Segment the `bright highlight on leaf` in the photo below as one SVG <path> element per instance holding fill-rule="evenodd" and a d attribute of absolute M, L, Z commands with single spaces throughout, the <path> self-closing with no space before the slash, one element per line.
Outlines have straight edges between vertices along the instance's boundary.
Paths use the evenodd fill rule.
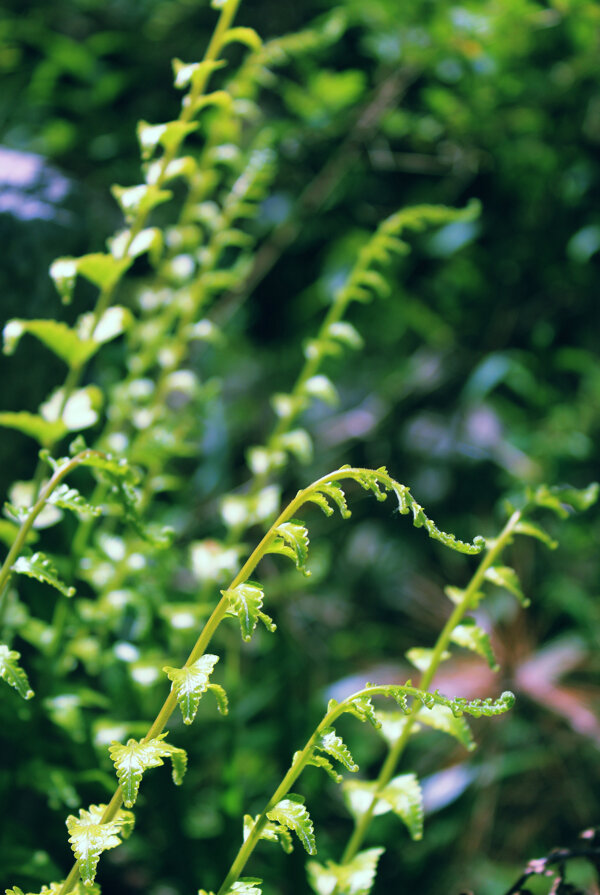
<path fill-rule="evenodd" d="M 275 538 L 268 544 L 267 553 L 278 553 L 289 557 L 295 564 L 297 569 L 303 572 L 307 576 L 311 574 L 305 567 L 308 554 L 309 539 L 307 528 L 300 522 L 286 522 L 279 525 L 275 530 Z"/>
<path fill-rule="evenodd" d="M 20 556 L 12 566 L 12 570 L 17 573 L 29 577 L 34 578 L 40 582 L 48 584 L 60 591 L 65 597 L 73 597 L 76 591 L 74 587 L 66 585 L 59 577 L 58 573 L 50 559 L 44 554 L 40 552 L 36 552 L 31 556 Z"/>
<path fill-rule="evenodd" d="M 416 717 L 418 723 L 447 734 L 453 737 L 459 742 L 469 751 L 473 751 L 476 747 L 469 725 L 464 717 L 456 717 L 448 706 L 436 705 L 430 709 L 426 709 L 418 713 Z"/>
<path fill-rule="evenodd" d="M 98 516 L 102 514 L 102 508 L 87 503 L 80 493 L 75 489 L 62 482 L 57 486 L 48 499 L 48 503 L 52 504 L 62 509 L 67 509 L 81 516 L 85 517 L 90 515 L 94 516 Z"/>
<path fill-rule="evenodd" d="M 488 634 L 475 624 L 474 620 L 466 617 L 461 624 L 456 626 L 452 632 L 451 636 L 451 640 L 458 645 L 471 650 L 483 657 L 487 662 L 492 670 L 497 671 L 499 667 L 492 648 L 490 638 Z"/>
<path fill-rule="evenodd" d="M 329 860 L 324 866 L 315 861 L 309 861 L 307 865 L 308 881 L 316 895 L 331 895 L 335 892 L 339 895 L 369 895 L 375 881 L 378 861 L 384 850 L 383 848 L 373 848 L 357 853 L 351 860 L 344 864 L 337 864 Z"/>
<path fill-rule="evenodd" d="M 524 607 L 528 606 L 530 602 L 523 592 L 519 579 L 515 570 L 507 566 L 492 566 L 485 571 L 485 578 L 492 583 L 507 590 L 515 596 Z"/>
<path fill-rule="evenodd" d="M 80 809 L 78 818 L 73 815 L 68 817 L 66 823 L 70 836 L 69 840 L 76 858 L 81 877 L 86 888 L 91 886 L 94 880 L 99 859 L 103 851 L 119 846 L 122 840 L 128 837 L 134 826 L 134 816 L 131 811 L 119 810 L 115 818 L 105 823 L 100 822 L 107 805 L 91 805 L 88 810 Z"/>
<path fill-rule="evenodd" d="M 164 765 L 163 758 L 167 757 L 171 759 L 173 770 L 172 774 L 174 783 L 180 786 L 187 767 L 187 755 L 185 750 L 173 746 L 163 741 L 167 734 L 166 732 L 158 737 L 147 741 L 138 741 L 134 739 L 129 739 L 126 745 L 112 743 L 108 751 L 115 766 L 123 795 L 124 804 L 129 808 L 135 803 L 143 773 L 148 769 Z"/>
<path fill-rule="evenodd" d="M 415 774 L 410 773 L 397 776 L 384 788 L 378 792 L 376 782 L 368 782 L 348 780 L 343 784 L 350 811 L 356 819 L 360 819 L 370 808 L 375 798 L 374 815 L 381 815 L 392 811 L 400 817 L 407 827 L 412 838 L 417 840 L 422 838 L 423 828 L 423 812 L 421 788 Z"/>
<path fill-rule="evenodd" d="M 230 606 L 226 614 L 238 618 L 243 639 L 249 642 L 256 627 L 259 618 L 270 632 L 276 631 L 276 626 L 268 615 L 262 611 L 264 592 L 260 586 L 246 582 L 235 587 L 221 592 L 229 600 Z"/>
<path fill-rule="evenodd" d="M 34 696 L 34 692 L 31 688 L 25 671 L 19 666 L 20 653 L 9 649 L 5 644 L 0 644 L 0 677 L 8 684 L 16 689 L 19 694 L 23 699 L 28 700 Z"/>
<path fill-rule="evenodd" d="M 59 883 L 53 882 L 49 886 L 43 885 L 40 891 L 36 893 L 25 893 L 17 886 L 10 889 L 6 890 L 6 895 L 59 895 L 63 887 L 64 881 Z M 85 886 L 82 881 L 77 881 L 71 891 L 71 895 L 101 895 L 100 888 L 97 884 L 92 884 Z"/>
<path fill-rule="evenodd" d="M 319 734 L 315 740 L 315 748 L 327 753 L 338 761 L 351 772 L 358 772 L 358 766 L 354 760 L 348 748 L 343 741 L 341 737 L 338 736 L 333 728 L 325 728 Z"/>
<path fill-rule="evenodd" d="M 192 723 L 196 715 L 200 700 L 204 692 L 209 689 L 213 691 L 217 699 L 219 709 L 224 715 L 227 711 L 227 698 L 222 687 L 210 683 L 209 677 L 219 659 L 217 655 L 205 654 L 189 666 L 177 669 L 166 665 L 163 669 L 173 684 L 172 689 L 176 695 L 178 704 L 185 724 L 188 725 Z"/>
<path fill-rule="evenodd" d="M 309 855 L 316 854 L 316 846 L 313 825 L 308 811 L 303 803 L 302 797 L 288 793 L 288 797 L 280 801 L 267 815 L 268 819 L 287 828 L 296 834 Z"/>
<path fill-rule="evenodd" d="M 288 854 L 293 851 L 292 837 L 290 831 L 287 827 L 277 823 L 268 822 L 263 825 L 260 834 L 260 839 L 275 842 L 279 842 L 284 852 Z M 243 838 L 245 842 L 255 828 L 258 816 L 254 819 L 248 815 L 244 815 Z"/>

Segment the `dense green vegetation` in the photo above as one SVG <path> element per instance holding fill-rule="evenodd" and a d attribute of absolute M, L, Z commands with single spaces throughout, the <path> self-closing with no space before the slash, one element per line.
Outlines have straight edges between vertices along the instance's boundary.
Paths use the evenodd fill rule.
<path fill-rule="evenodd" d="M 0 787 L 5 814 L 0 843 L 0 884 L 33 892 L 67 877 L 81 840 L 79 809 L 110 802 L 118 776 L 127 798 L 98 836 L 116 840 L 129 830 L 133 801 L 136 827 L 124 844 L 101 855 L 96 879 L 105 893 L 259 892 L 258 884 L 229 890 L 245 814 L 251 849 L 255 816 L 286 849 L 292 831 L 310 852 L 319 848 L 307 871 L 301 843 L 290 856 L 271 842 L 259 843 L 242 875 L 263 879 L 266 893 L 407 891 L 504 895 L 531 857 L 574 842 L 580 830 L 598 823 L 598 535 L 595 488 L 600 396 L 596 303 L 600 125 L 599 6 L 586 0 L 449 2 L 241 3 L 232 24 L 212 38 L 219 11 L 191 0 L 62 0 L 5 5 L 0 13 L 3 146 L 15 154 L 0 157 L 4 351 L 0 483 L 10 505 L 0 525 L 6 558 L 0 579 L 0 675 Z M 131 778 L 124 768 L 146 735 L 145 768 L 171 761 L 176 778 L 186 749 L 188 772 L 176 790 L 166 769 Z M 270 799 L 301 749 L 310 768 L 293 787 L 306 801 Z M 400 704 L 374 700 L 387 742 L 369 724 L 369 681 Z M 510 713 L 472 723 L 476 751 L 461 713 L 492 714 L 509 706 L 504 690 L 517 695 Z M 321 771 L 327 761 L 347 776 L 358 763 L 361 783 L 337 785 Z M 380 798 L 371 824 L 357 805 L 380 779 Z M 574 863 L 570 878 L 579 892 L 594 891 L 589 868 Z M 328 860 L 349 867 L 362 847 L 354 874 L 323 868 Z M 424 796 L 426 830 L 422 839 L 419 778 Z M 220 21 L 238 4 L 226 0 Z"/>

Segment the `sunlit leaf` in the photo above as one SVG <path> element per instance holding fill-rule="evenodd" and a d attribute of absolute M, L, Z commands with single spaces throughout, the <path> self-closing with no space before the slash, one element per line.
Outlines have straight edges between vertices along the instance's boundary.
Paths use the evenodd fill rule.
<path fill-rule="evenodd" d="M 109 747 L 109 754 L 115 766 L 123 795 L 124 804 L 129 808 L 135 803 L 144 770 L 164 765 L 163 758 L 170 757 L 173 768 L 173 780 L 176 785 L 180 785 L 186 770 L 187 756 L 184 750 L 164 742 L 166 732 L 156 738 L 145 741 L 138 741 L 134 739 L 129 739 L 126 745 L 114 743 Z"/>
<path fill-rule="evenodd" d="M 0 677 L 8 684 L 16 689 L 19 694 L 23 699 L 28 700 L 34 696 L 34 692 L 31 688 L 25 671 L 19 666 L 20 653 L 10 649 L 4 644 L 0 644 Z"/>
<path fill-rule="evenodd" d="M 105 823 L 100 823 L 105 809 L 106 805 L 91 805 L 88 810 L 80 809 L 78 818 L 72 815 L 68 817 L 66 823 L 70 836 L 69 841 L 72 847 L 84 885 L 88 887 L 93 883 L 99 858 L 103 851 L 119 846 L 122 838 L 126 838 L 131 832 L 134 822 L 134 816 L 131 811 L 119 810 L 113 819 Z"/>
<path fill-rule="evenodd" d="M 340 736 L 338 736 L 333 728 L 324 728 L 315 739 L 315 748 L 325 752 L 334 758 L 350 771 L 355 773 L 359 769 L 348 748 Z"/>
<path fill-rule="evenodd" d="M 210 686 L 210 676 L 219 659 L 217 655 L 205 654 L 193 663 L 182 668 L 174 668 L 166 665 L 163 669 L 173 684 L 172 690 L 176 695 L 178 704 L 185 724 L 189 725 L 193 722 L 202 696 Z"/>
<path fill-rule="evenodd" d="M 554 540 L 542 527 L 537 524 L 525 520 L 518 522 L 514 529 L 514 532 L 538 539 L 551 549 L 553 550 L 558 547 L 558 541 Z"/>
<path fill-rule="evenodd" d="M 486 632 L 476 625 L 473 619 L 465 618 L 462 623 L 456 626 L 451 633 L 451 640 L 458 645 L 471 650 L 483 657 L 488 663 L 492 670 L 497 671 L 499 666 L 494 655 L 489 636 Z"/>
<path fill-rule="evenodd" d="M 293 850 L 292 837 L 290 831 L 287 827 L 277 823 L 267 822 L 263 827 L 260 834 L 260 838 L 268 841 L 279 842 L 284 852 L 290 854 Z M 245 841 L 254 829 L 258 816 L 253 819 L 250 815 L 245 815 L 243 829 L 243 839 Z"/>
<path fill-rule="evenodd" d="M 308 812 L 300 796 L 289 794 L 287 798 L 280 801 L 267 815 L 268 819 L 287 828 L 296 834 L 306 851 L 311 855 L 316 854 L 316 846 L 313 825 Z"/>
<path fill-rule="evenodd" d="M 514 595 L 524 607 L 528 606 L 530 602 L 523 592 L 519 579 L 515 570 L 510 567 L 504 566 L 491 566 L 485 572 L 485 579 L 498 586 L 506 589 Z"/>
<path fill-rule="evenodd" d="M 423 808 L 421 787 L 415 774 L 409 773 L 396 776 L 379 794 L 380 798 L 389 804 L 392 809 L 403 821 L 407 827 L 412 839 L 417 840 L 421 839 L 423 834 Z"/>
<path fill-rule="evenodd" d="M 67 509 L 81 516 L 85 517 L 90 515 L 94 516 L 98 516 L 102 514 L 102 508 L 88 503 L 77 490 L 69 486 L 65 483 L 60 483 L 48 498 L 48 502 L 62 509 Z"/>
<path fill-rule="evenodd" d="M 60 578 L 56 569 L 50 559 L 44 554 L 40 552 L 36 552 L 30 556 L 20 556 L 12 566 L 14 572 L 36 579 L 40 582 L 48 584 L 60 591 L 65 597 L 73 597 L 76 591 L 74 587 L 66 585 Z"/>
<path fill-rule="evenodd" d="M 264 592 L 260 586 L 246 582 L 221 593 L 229 599 L 230 607 L 227 614 L 238 618 L 243 639 L 249 642 L 259 619 L 260 619 L 268 630 L 273 631 L 277 628 L 268 615 L 262 612 Z"/>
<path fill-rule="evenodd" d="M 307 574 L 305 566 L 308 555 L 309 538 L 307 529 L 302 523 L 296 522 L 286 522 L 280 524 L 275 530 L 276 538 L 268 543 L 267 552 L 274 553 L 280 553 L 287 556 L 294 561 L 297 568 Z"/>
<path fill-rule="evenodd" d="M 62 420 L 47 420 L 42 416 L 25 411 L 13 412 L 0 412 L 0 426 L 17 430 L 33 438 L 43 447 L 49 447 L 65 435 L 68 429 Z"/>
<path fill-rule="evenodd" d="M 471 751 L 475 749 L 476 745 L 472 737 L 471 731 L 467 722 L 464 717 L 455 717 L 450 709 L 445 706 L 436 705 L 430 709 L 419 712 L 416 718 L 419 723 L 448 734 L 452 736 L 462 744 L 467 750 Z"/>
<path fill-rule="evenodd" d="M 315 861 L 308 861 L 307 866 L 308 880 L 316 895 L 332 895 L 333 891 L 339 895 L 369 895 L 375 880 L 378 862 L 384 848 L 373 848 L 358 853 L 349 861 L 343 864 L 336 864 L 330 860 L 324 866 Z"/>

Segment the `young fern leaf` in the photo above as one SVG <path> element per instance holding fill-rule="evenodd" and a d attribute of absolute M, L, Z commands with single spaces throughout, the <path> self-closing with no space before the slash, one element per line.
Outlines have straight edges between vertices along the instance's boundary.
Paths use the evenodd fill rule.
<path fill-rule="evenodd" d="M 479 627 L 475 623 L 474 619 L 468 617 L 463 619 L 462 623 L 456 626 L 452 632 L 451 637 L 452 642 L 460 646 L 471 650 L 483 657 L 493 671 L 498 671 L 500 667 L 496 660 L 491 644 L 489 635 Z"/>
<path fill-rule="evenodd" d="M 70 836 L 69 840 L 76 858 L 83 884 L 87 887 L 91 886 L 94 881 L 97 865 L 102 852 L 120 845 L 122 840 L 128 837 L 134 826 L 134 816 L 132 812 L 120 809 L 115 818 L 105 823 L 100 822 L 106 805 L 92 805 L 87 809 L 80 809 L 78 818 L 73 815 L 68 816 L 66 823 Z"/>
<path fill-rule="evenodd" d="M 36 552 L 31 556 L 20 556 L 12 566 L 12 570 L 17 573 L 33 578 L 39 581 L 50 585 L 60 591 L 60 593 L 67 597 L 73 597 L 76 591 L 74 587 L 66 585 L 59 577 L 58 573 L 50 559 L 44 554 L 40 552 Z"/>
<path fill-rule="evenodd" d="M 287 827 L 277 823 L 267 822 L 263 827 L 259 838 L 269 841 L 278 842 L 287 855 L 293 851 L 293 845 L 291 833 Z M 244 842 L 252 832 L 258 819 L 258 815 L 254 820 L 250 815 L 244 815 L 243 838 Z"/>
<path fill-rule="evenodd" d="M 73 512 L 79 516 L 97 516 L 101 515 L 103 511 L 101 507 L 88 504 L 76 488 L 70 487 L 64 483 L 60 483 L 46 501 L 62 509 L 67 509 Z"/>
<path fill-rule="evenodd" d="M 420 672 L 426 672 L 430 665 L 434 650 L 430 648 L 417 647 L 413 647 L 406 652 L 406 657 Z M 448 651 L 444 651 L 441 657 L 441 661 L 447 660 L 451 655 Z"/>
<path fill-rule="evenodd" d="M 419 712 L 416 717 L 418 723 L 447 734 L 453 737 L 469 751 L 473 751 L 476 747 L 469 725 L 464 717 L 456 717 L 447 706 L 437 705 L 429 709 Z M 382 719 L 382 728 L 386 725 Z"/>
<path fill-rule="evenodd" d="M 36 320 L 12 319 L 5 326 L 3 332 L 4 347 L 3 352 L 8 355 L 13 355 L 22 336 L 27 333 L 35 337 L 71 368 L 78 368 L 84 365 L 100 348 L 105 343 L 119 336 L 131 325 L 133 318 L 130 311 L 123 307 L 114 306 L 106 310 L 97 323 L 93 314 L 84 314 L 78 320 L 74 329 L 64 323 L 51 320 Z"/>
<path fill-rule="evenodd" d="M 222 714 L 227 714 L 227 697 L 222 687 L 210 683 L 209 677 L 219 659 L 217 655 L 205 654 L 189 666 L 178 668 L 167 666 L 162 668 L 172 682 L 172 690 L 176 695 L 178 704 L 181 711 L 184 723 L 188 725 L 192 723 L 196 715 L 201 697 L 208 689 L 212 690 L 216 697 L 219 710 Z"/>
<path fill-rule="evenodd" d="M 5 895 L 59 895 L 63 888 L 64 881 L 59 883 L 53 882 L 49 886 L 43 885 L 39 893 L 25 893 L 17 886 L 11 888 L 5 891 Z M 86 886 L 80 881 L 77 881 L 71 891 L 71 895 L 101 895 L 99 885 L 94 883 Z"/>
<path fill-rule="evenodd" d="M 67 433 L 68 429 L 62 420 L 47 420 L 43 416 L 25 411 L 12 412 L 6 411 L 0 413 L 0 426 L 16 430 L 36 440 L 40 446 L 47 447 L 59 440 Z"/>
<path fill-rule="evenodd" d="M 410 773 L 400 775 L 392 779 L 386 787 L 378 791 L 376 782 L 370 782 L 347 780 L 343 785 L 349 808 L 354 817 L 358 820 L 370 809 L 374 796 L 377 800 L 374 811 L 374 815 L 381 815 L 392 811 L 400 817 L 407 827 L 412 839 L 417 840 L 422 839 L 423 827 L 423 809 L 421 788 L 415 774 Z"/>
<path fill-rule="evenodd" d="M 290 830 L 296 834 L 308 854 L 312 855 L 316 854 L 316 846 L 312 821 L 301 797 L 290 793 L 286 798 L 278 802 L 272 810 L 267 813 L 268 819 Z"/>
<path fill-rule="evenodd" d="M 396 776 L 378 795 L 383 800 L 390 806 L 392 811 L 400 817 L 406 825 L 413 840 L 421 840 L 423 833 L 423 820 L 424 814 L 422 792 L 419 782 L 415 774 L 409 773 Z"/>
<path fill-rule="evenodd" d="M 583 489 L 578 489 L 567 486 L 561 486 L 549 487 L 545 485 L 540 486 L 534 491 L 528 490 L 527 499 L 535 505 L 549 509 L 556 513 L 560 518 L 566 519 L 574 511 L 585 511 L 597 501 L 600 487 L 596 481 Z"/>
<path fill-rule="evenodd" d="M 109 748 L 109 753 L 117 771 L 117 775 L 123 794 L 124 805 L 128 808 L 132 807 L 136 800 L 142 776 L 145 770 L 163 765 L 163 758 L 170 757 L 172 764 L 172 776 L 175 784 L 180 786 L 187 767 L 187 754 L 184 750 L 164 742 L 168 732 L 164 732 L 156 738 L 146 741 L 138 741 L 130 738 L 125 746 L 114 741 Z"/>
<path fill-rule="evenodd" d="M 245 878 L 241 878 L 232 884 L 223 895 L 262 895 L 262 889 L 258 887 L 262 884 L 262 880 L 258 878 Z M 214 893 L 208 893 L 203 889 L 198 891 L 198 895 L 214 895 Z"/>
<path fill-rule="evenodd" d="M 343 518 L 346 519 L 350 518 L 352 512 L 348 508 L 344 491 L 338 484 L 332 482 L 320 485 L 318 491 L 312 491 L 308 498 L 308 501 L 316 503 L 323 511 L 327 515 L 329 516 L 334 512 L 328 501 L 329 499 L 336 504 Z"/>
<path fill-rule="evenodd" d="M 515 533 L 517 533 L 534 538 L 545 544 L 549 549 L 553 550 L 558 547 L 558 541 L 554 539 L 539 525 L 523 519 L 522 521 L 518 522 L 514 529 Z"/>
<path fill-rule="evenodd" d="M 309 576 L 310 572 L 305 568 L 308 552 L 309 539 L 307 530 L 302 522 L 283 522 L 274 529 L 275 538 L 268 545 L 266 552 L 282 554 L 289 557 L 295 564 L 298 570 Z"/>
<path fill-rule="evenodd" d="M 315 861 L 308 861 L 307 866 L 308 881 L 316 895 L 332 895 L 333 891 L 339 895 L 369 895 L 375 880 L 379 858 L 384 852 L 384 848 L 372 848 L 358 853 L 348 862 L 344 864 L 337 864 L 329 860 L 326 865 L 322 865 Z"/>
<path fill-rule="evenodd" d="M 529 606 L 530 602 L 523 592 L 520 581 L 515 570 L 507 566 L 492 566 L 485 571 L 485 579 L 498 586 L 507 590 L 514 595 L 525 608 Z"/>
<path fill-rule="evenodd" d="M 343 781 L 343 776 L 336 771 L 331 761 L 323 756 L 312 752 L 306 760 L 306 764 L 323 769 L 337 785 Z M 297 751 L 294 755 L 294 760 L 296 760 L 301 753 Z"/>
<path fill-rule="evenodd" d="M 0 677 L 8 684 L 16 689 L 19 694 L 23 699 L 28 700 L 34 696 L 34 692 L 30 687 L 26 672 L 19 665 L 20 653 L 16 651 L 10 650 L 8 646 L 4 644 L 0 644 Z"/>
<path fill-rule="evenodd" d="M 361 695 L 353 698 L 346 706 L 345 711 L 355 716 L 362 722 L 368 721 L 375 729 L 379 728 L 380 724 L 374 707 L 369 696 L 365 695 Z M 372 686 L 367 683 L 367 687 Z"/>
<path fill-rule="evenodd" d="M 345 472 L 349 478 L 353 479 L 366 490 L 370 490 L 379 501 L 384 501 L 387 496 L 386 492 L 393 491 L 398 501 L 398 510 L 403 516 L 412 511 L 413 519 L 413 525 L 417 528 L 424 527 L 430 537 L 439 541 L 446 546 L 458 552 L 473 555 L 479 554 L 487 544 L 482 536 L 476 536 L 471 544 L 460 540 L 453 535 L 442 530 L 425 514 L 423 507 L 414 500 L 408 488 L 392 479 L 385 467 L 381 467 L 376 470 L 353 470 L 349 467 L 344 466 L 339 469 Z"/>
<path fill-rule="evenodd" d="M 82 276 L 103 291 L 111 291 L 132 263 L 132 258 L 116 259 L 112 254 L 98 253 L 93 253 L 76 258 L 70 257 L 57 258 L 52 264 L 49 271 L 50 275 L 54 282 L 63 304 L 71 304 L 77 276 Z"/>
<path fill-rule="evenodd" d="M 239 619 L 242 636 L 245 641 L 249 641 L 256 627 L 259 618 L 270 632 L 276 631 L 276 626 L 268 615 L 262 611 L 264 592 L 260 586 L 245 582 L 233 588 L 220 592 L 229 599 L 230 606 L 226 614 Z"/>
<path fill-rule="evenodd" d="M 343 741 L 341 737 L 338 736 L 333 728 L 325 728 L 320 732 L 315 741 L 315 748 L 326 753 L 334 758 L 350 771 L 355 773 L 359 769 L 348 748 Z"/>

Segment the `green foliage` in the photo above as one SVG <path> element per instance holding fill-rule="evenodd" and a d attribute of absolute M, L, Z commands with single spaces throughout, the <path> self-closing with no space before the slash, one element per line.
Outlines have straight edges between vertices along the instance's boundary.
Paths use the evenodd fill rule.
<path fill-rule="evenodd" d="M 210 675 L 220 657 L 206 653 L 193 663 L 182 668 L 174 668 L 166 665 L 163 670 L 172 682 L 175 695 L 182 714 L 184 723 L 188 725 L 192 723 L 196 715 L 201 697 L 206 690 L 211 690 L 215 695 L 219 709 L 223 714 L 227 714 L 227 698 L 223 688 L 209 681 Z"/>
<path fill-rule="evenodd" d="M 378 861 L 385 849 L 379 848 L 372 848 L 359 853 L 349 862 L 342 864 L 336 864 L 329 860 L 325 866 L 315 861 L 308 862 L 307 867 L 308 878 L 310 884 L 317 895 L 330 895 L 335 891 L 343 895 L 369 895 L 375 880 Z"/>
<path fill-rule="evenodd" d="M 119 782 L 123 795 L 123 800 L 127 808 L 132 807 L 137 798 L 142 776 L 145 770 L 163 765 L 163 757 L 171 758 L 173 782 L 177 785 L 181 785 L 187 766 L 187 756 L 184 750 L 165 742 L 166 733 L 162 733 L 158 737 L 142 741 L 129 739 L 126 745 L 114 743 L 110 746 L 109 752 L 116 769 Z"/>
<path fill-rule="evenodd" d="M 176 798 L 156 781 L 162 810 L 130 847 L 99 870 L 105 886 L 196 891 L 202 874 L 211 886 L 231 859 L 230 822 L 263 799 L 265 781 L 282 779 L 261 813 L 244 817 L 242 844 L 217 894 L 261 895 L 260 879 L 242 875 L 250 858 L 271 887 L 286 874 L 276 849 L 265 860 L 257 848 L 266 839 L 290 852 L 296 835 L 309 855 L 316 853 L 315 833 L 298 779 L 311 765 L 341 783 L 355 824 L 346 844 L 340 799 L 329 798 L 330 781 L 312 773 L 301 779 L 313 816 L 327 826 L 320 842 L 340 861 L 308 862 L 309 881 L 317 895 L 369 895 L 384 847 L 362 850 L 368 835 L 387 843 L 387 858 L 380 862 L 380 890 L 477 888 L 455 855 L 480 855 L 474 841 L 452 848 L 446 862 L 432 852 L 445 838 L 455 842 L 465 810 L 457 800 L 419 855 L 382 815 L 397 814 L 412 840 L 421 840 L 426 793 L 446 742 L 445 774 L 479 780 L 473 799 L 501 805 L 529 767 L 571 768 L 574 792 L 582 749 L 560 752 L 572 734 L 564 722 L 598 739 L 593 713 L 562 687 L 548 658 L 541 676 L 524 667 L 536 631 L 563 632 L 565 619 L 591 652 L 598 617 L 585 590 L 593 585 L 595 522 L 573 524 L 557 564 L 550 553 L 543 565 L 533 540 L 554 549 L 559 521 L 591 508 L 599 487 L 544 486 L 541 481 L 587 481 L 596 436 L 599 372 L 586 321 L 571 320 L 559 334 L 559 307 L 583 308 L 582 295 L 592 292 L 588 265 L 599 245 L 593 201 L 593 159 L 576 159 L 573 121 L 591 145 L 598 139 L 593 90 L 597 15 L 589 4 L 548 10 L 520 0 L 477 12 L 444 5 L 346 1 L 299 32 L 261 39 L 284 30 L 296 11 L 259 4 L 251 11 L 258 28 L 232 25 L 239 0 L 213 0 L 220 19 L 211 39 L 188 3 L 82 4 L 75 18 L 59 0 L 47 31 L 39 4 L 27 18 L 6 11 L 0 32 L 15 32 L 0 57 L 9 85 L 29 71 L 21 120 L 6 138 L 19 147 L 45 110 L 57 117 L 31 146 L 45 150 L 107 192 L 110 174 L 115 213 L 122 219 L 103 249 L 82 237 L 62 246 L 49 276 L 63 302 L 74 306 L 60 314 L 51 306 L 25 305 L 36 289 L 14 289 L 19 301 L 5 312 L 6 409 L 0 425 L 14 433 L 15 455 L 2 465 L 14 477 L 0 539 L 7 546 L 0 581 L 0 676 L 27 702 L 3 687 L 3 753 L 20 760 L 1 780 L 3 799 L 14 813 L 0 865 L 29 889 L 62 875 L 64 843 L 56 831 L 64 814 L 88 802 L 88 788 L 112 788 L 107 746 L 120 782 L 109 804 L 70 814 L 67 825 L 77 865 L 39 893 L 100 892 L 94 881 L 101 854 L 128 836 L 143 772 L 171 759 L 176 784 L 187 769 L 187 751 L 164 740 L 174 711 L 190 731 L 190 775 Z M 515 696 L 495 691 L 482 660 L 543 705 L 543 724 L 521 713 L 514 727 L 507 719 L 489 729 L 498 744 L 489 757 L 464 768 L 476 740 L 465 718 L 503 715 Z M 165 54 L 208 46 L 203 60 L 173 61 L 173 85 L 184 93 L 178 117 L 164 88 Z M 145 117 L 136 128 L 141 160 L 132 158 L 129 94 L 139 77 Z M 508 521 L 497 534 L 462 541 L 450 531 L 495 533 L 492 505 L 508 490 Z M 536 596 L 527 643 L 514 597 Z M 16 385 L 32 363 L 31 410 L 21 410 Z M 199 701 L 209 689 L 222 715 L 229 709 L 224 686 L 211 682 L 218 666 L 231 701 L 231 721 Z M 433 521 L 409 488 L 388 475 L 389 458 L 445 527 Z M 389 681 L 356 689 L 346 678 L 357 670 Z M 318 723 L 281 778 L 280 758 Z M 441 693 L 458 667 L 468 697 Z M 567 96 L 585 92 L 585 113 L 573 114 Z M 404 654 L 421 675 L 417 686 L 405 680 Z M 397 528 L 399 515 L 438 543 Z M 374 522 L 361 490 L 383 504 Z M 344 779 L 362 768 L 377 768 L 375 779 Z M 583 815 L 591 785 L 572 800 Z M 450 598 L 450 613 L 437 612 L 434 596 Z M 24 435 L 42 448 L 37 469 Z M 5 255 L 9 261 L 29 261 L 29 249 Z M 222 620 L 238 619 L 243 643 Z M 397 703 L 395 712 L 379 708 L 383 696 Z M 298 515 L 311 516 L 310 582 L 308 528 Z M 173 741 L 188 735 L 173 718 Z M 398 193 L 408 203 L 397 212 L 390 203 Z M 63 441 L 84 429 L 66 455 Z M 280 633 L 263 607 L 273 603 Z"/>
<path fill-rule="evenodd" d="M 18 574 L 33 578 L 40 582 L 48 584 L 56 589 L 62 594 L 67 597 L 72 597 L 75 593 L 75 588 L 64 583 L 60 578 L 57 571 L 49 558 L 43 553 L 38 551 L 29 556 L 20 556 L 12 566 L 12 570 Z"/>
<path fill-rule="evenodd" d="M 119 810 L 115 817 L 107 821 L 103 820 L 106 805 L 92 805 L 87 809 L 80 809 L 78 818 L 72 815 L 67 818 L 67 827 L 70 835 L 69 840 L 76 858 L 79 871 L 83 883 L 86 889 L 91 886 L 95 878 L 97 865 L 101 854 L 105 851 L 121 845 L 121 840 L 128 837 L 133 829 L 134 821 L 134 816 L 132 812 Z"/>
<path fill-rule="evenodd" d="M 307 809 L 303 803 L 304 799 L 299 795 L 289 794 L 287 798 L 281 800 L 267 814 L 269 820 L 282 826 L 295 833 L 307 853 L 311 855 L 316 853 L 316 847 L 313 824 Z"/>
<path fill-rule="evenodd" d="M 259 619 L 269 631 L 273 632 L 277 629 L 270 617 L 261 610 L 263 603 L 264 593 L 260 586 L 246 582 L 221 593 L 229 600 L 228 614 L 239 619 L 242 637 L 245 641 L 249 641 Z"/>
<path fill-rule="evenodd" d="M 30 699 L 34 696 L 34 692 L 30 687 L 27 676 L 23 669 L 19 666 L 20 653 L 10 649 L 4 644 L 0 644 L 0 676 L 6 683 L 15 688 L 21 697 L 26 700 Z"/>

